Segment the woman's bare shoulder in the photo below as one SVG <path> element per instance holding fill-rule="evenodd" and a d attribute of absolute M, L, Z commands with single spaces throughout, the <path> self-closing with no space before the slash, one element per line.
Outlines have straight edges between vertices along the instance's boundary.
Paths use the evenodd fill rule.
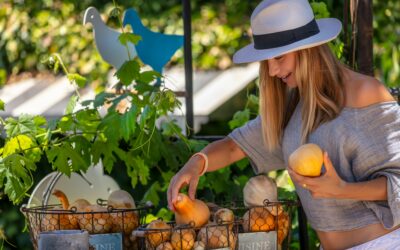
<path fill-rule="evenodd" d="M 345 83 L 346 95 L 346 107 L 360 108 L 364 107 L 378 103 L 391 101 L 395 100 L 387 89 L 380 81 L 373 77 L 353 72 L 348 78 L 347 82 Z"/>

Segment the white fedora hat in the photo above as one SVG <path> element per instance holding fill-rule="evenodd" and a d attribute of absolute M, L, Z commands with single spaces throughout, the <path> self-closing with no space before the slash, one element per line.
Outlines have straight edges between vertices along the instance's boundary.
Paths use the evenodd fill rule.
<path fill-rule="evenodd" d="M 338 19 L 332 18 L 326 18 L 315 20 L 313 12 L 308 0 L 263 0 L 256 8 L 253 12 L 251 18 L 251 27 L 253 35 L 253 42 L 235 53 L 232 60 L 236 63 L 243 63 L 259 61 L 270 59 L 286 53 L 319 45 L 330 41 L 336 38 L 341 31 L 342 25 Z"/>

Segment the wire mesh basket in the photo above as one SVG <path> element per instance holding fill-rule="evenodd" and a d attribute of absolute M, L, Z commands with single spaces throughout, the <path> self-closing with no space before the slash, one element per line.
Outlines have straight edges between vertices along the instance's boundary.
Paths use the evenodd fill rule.
<path fill-rule="evenodd" d="M 274 202 L 265 200 L 263 206 L 257 206 L 245 207 L 241 201 L 225 203 L 222 205 L 217 205 L 213 203 L 206 203 L 210 210 L 210 219 L 208 223 L 202 227 L 193 227 L 194 224 L 178 225 L 174 222 L 165 222 L 160 219 L 154 221 L 149 224 L 140 226 L 132 232 L 132 238 L 139 239 L 139 249 L 158 250 L 186 250 L 217 249 L 261 249 L 265 250 L 272 249 L 289 249 L 292 217 L 299 202 L 291 200 L 281 200 Z M 232 220 L 224 220 L 225 216 L 221 215 L 223 212 L 226 216 L 227 210 L 232 213 Z"/>
<path fill-rule="evenodd" d="M 262 249 L 289 249 L 290 242 L 292 218 L 299 203 L 297 200 L 283 200 L 273 201 L 264 200 L 263 205 L 261 206 L 252 206 L 246 207 L 240 204 L 244 203 L 232 202 L 230 207 L 239 218 L 236 222 L 238 229 L 238 247 L 241 249 L 253 249 L 254 245 L 256 245 Z"/>
<path fill-rule="evenodd" d="M 41 232 L 59 230 L 74 230 L 78 229 L 87 230 L 90 235 L 99 234 L 118 233 L 122 234 L 124 249 L 135 249 L 137 242 L 133 241 L 129 237 L 132 231 L 144 223 L 146 215 L 153 207 L 152 203 L 141 204 L 134 208 L 130 209 L 114 208 L 105 204 L 103 200 L 99 200 L 95 211 L 78 212 L 74 206 L 69 210 L 62 209 L 60 205 L 51 205 L 30 207 L 22 206 L 21 210 L 27 219 L 30 232 L 31 239 L 35 249 L 38 249 L 38 237 Z"/>
<path fill-rule="evenodd" d="M 203 249 L 236 249 L 237 239 L 236 227 L 234 222 L 211 222 L 202 227 L 195 227 L 191 224 L 183 225 L 177 225 L 173 222 L 164 222 L 160 219 L 149 224 L 140 226 L 140 227 L 132 232 L 132 237 L 139 239 L 139 250 L 180 250 Z M 152 228 L 152 224 L 158 228 Z"/>

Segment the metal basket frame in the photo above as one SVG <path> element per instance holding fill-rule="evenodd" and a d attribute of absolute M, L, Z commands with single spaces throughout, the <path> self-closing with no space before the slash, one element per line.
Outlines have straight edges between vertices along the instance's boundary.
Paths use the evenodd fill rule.
<path fill-rule="evenodd" d="M 144 224 L 138 227 L 135 231 L 135 236 L 140 238 L 140 242 L 139 247 L 140 250 L 154 250 L 158 247 L 149 247 L 147 240 L 147 236 L 153 234 L 159 234 L 163 237 L 163 233 L 168 232 L 171 234 L 175 232 L 179 232 L 181 241 L 181 247 L 183 244 L 182 239 L 184 230 L 193 230 L 197 235 L 201 229 L 205 229 L 207 236 L 213 231 L 212 228 L 222 227 L 226 227 L 227 233 L 227 248 L 229 248 L 233 242 L 230 242 L 230 231 L 229 227 L 233 227 L 232 232 L 234 236 L 236 232 L 236 222 L 229 223 L 221 221 L 214 224 L 210 224 L 200 227 L 195 227 L 193 223 L 182 225 L 178 225 L 173 221 L 166 222 L 166 223 L 172 227 L 168 229 L 161 229 L 147 228 L 148 224 Z M 206 247 L 209 246 L 208 237 L 206 237 L 206 244 L 205 249 L 210 249 Z M 194 240 L 196 243 L 196 236 Z"/>
<path fill-rule="evenodd" d="M 297 207 L 301 206 L 300 202 L 297 200 L 283 199 L 275 201 L 270 201 L 266 198 L 263 202 L 263 205 L 245 207 L 243 201 L 232 201 L 231 203 L 232 207 L 230 208 L 235 212 L 239 211 L 241 213 L 245 213 L 245 211 L 249 211 L 249 219 L 251 216 L 251 214 L 254 209 L 259 208 L 272 208 L 272 209 L 276 208 L 276 214 L 278 214 L 278 205 L 282 206 L 283 211 L 287 212 L 289 222 L 289 226 L 287 235 L 284 239 L 282 246 L 282 249 L 289 249 L 289 245 L 291 240 L 291 232 L 292 227 L 291 227 L 293 216 L 292 216 L 295 211 Z M 244 231 L 243 225 L 244 221 L 242 217 L 236 222 L 238 225 L 238 231 L 240 234 L 245 233 L 250 233 Z M 271 231 L 278 231 L 278 227 L 273 230 L 261 230 L 256 232 L 265 232 L 267 233 Z M 278 225 L 279 215 L 277 216 L 274 215 L 275 225 Z M 250 228 L 250 218 L 249 223 L 248 228 Z M 277 248 L 278 250 L 278 243 Z M 278 233 L 277 236 L 278 237 Z"/>
<path fill-rule="evenodd" d="M 279 205 L 282 206 L 283 211 L 287 212 L 289 226 L 287 236 L 283 239 L 282 249 L 288 249 L 291 237 L 291 225 L 293 214 L 296 208 L 300 206 L 300 202 L 297 200 L 284 200 L 272 201 L 264 200 L 263 205 L 257 206 L 245 207 L 243 201 L 233 201 L 222 203 L 223 205 L 213 204 L 220 208 L 226 208 L 232 210 L 235 216 L 235 219 L 233 223 L 228 223 L 221 221 L 215 222 L 215 224 L 208 224 L 202 227 L 193 227 L 194 224 L 178 225 L 173 221 L 165 222 L 172 227 L 168 229 L 159 229 L 147 228 L 148 224 L 144 224 L 140 226 L 134 231 L 135 237 L 139 237 L 139 250 L 153 250 L 157 249 L 147 242 L 147 235 L 158 233 L 162 238 L 164 232 L 170 232 L 170 238 L 173 232 L 180 232 L 181 240 L 184 229 L 191 229 L 195 231 L 197 235 L 202 228 L 204 228 L 207 236 L 205 249 L 208 249 L 208 238 L 209 232 L 213 232 L 212 227 L 227 227 L 227 232 L 232 231 L 234 238 L 234 243 L 235 249 L 239 249 L 238 238 L 239 233 L 244 233 L 242 216 L 247 210 L 251 210 L 258 207 L 261 208 L 275 207 Z M 229 232 L 227 238 L 228 244 L 227 248 L 231 247 Z M 275 225 L 278 225 L 278 216 L 274 216 Z M 269 232 L 269 230 L 259 231 L 262 232 Z M 278 228 L 273 229 L 278 232 Z M 232 228 L 228 230 L 230 226 Z M 167 242 L 167 239 L 163 240 Z M 181 242 L 182 247 L 183 242 Z"/>
<path fill-rule="evenodd" d="M 44 229 L 42 222 L 46 215 L 56 216 L 58 228 L 53 229 L 56 230 L 62 230 L 61 226 L 61 220 L 63 216 L 74 215 L 80 216 L 89 215 L 91 218 L 91 225 L 93 229 L 94 227 L 95 214 L 106 214 L 118 216 L 121 216 L 121 226 L 119 231 L 113 233 L 121 233 L 123 238 L 123 245 L 125 245 L 124 237 L 129 237 L 129 235 L 124 234 L 125 226 L 125 218 L 127 213 L 136 213 L 138 217 L 138 226 L 139 226 L 145 223 L 147 214 L 155 207 L 150 203 L 140 204 L 135 208 L 114 208 L 111 206 L 106 206 L 103 200 L 99 199 L 97 201 L 98 205 L 106 208 L 106 211 L 100 211 L 78 212 L 74 206 L 69 210 L 62 209 L 60 205 L 56 204 L 41 206 L 37 206 L 28 208 L 25 204 L 20 209 L 27 219 L 30 237 L 35 249 L 38 249 L 38 237 L 41 232 L 46 231 L 53 231 Z M 91 234 L 97 234 L 95 233 L 88 233 Z"/>

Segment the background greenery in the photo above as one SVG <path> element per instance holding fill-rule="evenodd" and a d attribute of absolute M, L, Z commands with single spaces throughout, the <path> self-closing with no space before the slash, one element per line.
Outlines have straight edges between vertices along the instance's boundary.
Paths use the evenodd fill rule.
<path fill-rule="evenodd" d="M 104 0 L 97 1 L 91 0 L 78 1 L 74 0 L 43 0 L 39 1 L 29 0 L 16 1 L 4 0 L 0 6 L 0 63 L 0 83 L 5 83 L 8 77 L 29 71 L 35 74 L 47 70 L 45 66 L 39 62 L 50 53 L 58 52 L 65 60 L 66 64 L 79 73 L 87 76 L 90 82 L 97 86 L 102 86 L 104 77 L 109 68 L 100 58 L 94 47 L 90 25 L 82 28 L 83 11 L 89 6 L 95 6 L 103 14 L 103 18 L 109 26 L 116 27 L 116 20 L 107 16 L 112 8 L 112 1 Z M 225 0 L 221 1 L 202 0 L 192 1 L 193 51 L 193 62 L 195 68 L 205 70 L 214 68 L 223 69 L 232 65 L 231 57 L 234 52 L 249 41 L 249 16 L 253 8 L 257 5 L 258 1 Z M 374 53 L 375 73 L 386 85 L 397 86 L 400 75 L 399 68 L 400 35 L 399 37 L 400 2 L 394 0 L 384 1 L 373 0 L 374 24 Z M 137 0 L 122 0 L 117 3 L 124 9 L 134 6 L 140 14 L 144 24 L 156 31 L 183 35 L 182 6 L 180 0 L 151 1 Z M 343 1 L 324 0 L 331 15 L 343 20 Z M 182 49 L 176 55 L 170 64 L 183 64 Z"/>
<path fill-rule="evenodd" d="M 103 62 L 94 47 L 91 27 L 82 27 L 83 11 L 90 6 L 97 7 L 108 25 L 118 29 L 116 19 L 108 16 L 113 8 L 112 0 L 85 0 L 81 1 L 69 0 L 43 0 L 39 1 L 27 0 L 12 1 L 6 0 L 0 4 L 0 84 L 17 79 L 23 74 L 34 75 L 46 73 L 50 70 L 42 61 L 55 51 L 60 54 L 71 72 L 84 75 L 100 94 L 106 83 L 104 79 L 110 68 L 107 64 Z M 226 0 L 222 1 L 201 0 L 192 2 L 193 54 L 193 63 L 196 70 L 224 69 L 232 66 L 231 56 L 239 48 L 249 42 L 249 15 L 259 1 Z M 170 178 L 184 163 L 193 152 L 201 149 L 207 143 L 193 140 L 187 141 L 174 137 L 169 129 L 164 127 L 157 131 L 155 139 L 162 140 L 163 145 L 180 154 L 172 155 L 166 153 L 156 156 L 157 161 L 144 158 L 148 171 L 144 176 L 142 171 L 137 176 L 142 175 L 142 181 L 134 182 L 131 174 L 120 175 L 129 168 L 123 156 L 116 156 L 108 173 L 115 178 L 123 189 L 130 190 L 136 200 L 152 200 L 158 208 L 156 216 L 171 218 L 171 213 L 167 210 L 165 193 Z M 398 24 L 400 20 L 400 1 L 389 0 L 385 2 L 373 0 L 374 18 L 374 53 L 375 73 L 387 86 L 398 86 L 399 76 L 400 28 Z M 121 0 L 117 2 L 123 10 L 133 6 L 138 10 L 145 24 L 155 31 L 178 34 L 183 34 L 182 10 L 181 1 L 177 0 L 154 1 L 136 0 Z M 198 196 L 209 200 L 238 199 L 244 184 L 253 173 L 246 159 L 232 167 L 208 174 L 200 180 Z M 240 94 L 241 98 L 235 106 L 244 110 L 236 113 L 233 119 L 225 114 L 233 114 L 236 110 L 226 111 L 223 119 L 216 113 L 211 116 L 212 120 L 210 124 L 202 129 L 201 134 L 226 134 L 232 129 L 243 124 L 257 114 L 257 92 L 256 83 L 252 83 L 247 90 Z M 32 249 L 27 233 L 21 234 L 24 222 L 18 209 L 4 198 L 0 200 L 0 239 L 5 238 L 19 249 Z M 343 20 L 343 1 L 326 0 L 312 3 L 318 17 L 332 16 Z M 36 163 L 39 168 L 32 172 L 32 186 L 53 169 L 60 169 L 46 157 L 38 159 Z M 341 37 L 331 45 L 337 55 L 345 62 L 348 52 Z M 137 137 L 133 136 L 124 141 L 118 138 L 119 147 L 125 152 L 129 152 L 129 145 Z M 183 65 L 182 51 L 177 52 L 170 65 Z M 271 173 L 285 186 L 288 182 L 285 173 Z M 316 248 L 318 242 L 313 231 L 309 229 L 311 247 Z M 38 130 L 49 127 L 49 123 L 37 124 Z M 298 248 L 298 239 L 294 238 L 292 248 Z M 4 242 L 5 249 L 12 248 L 10 244 Z M 64 127 L 66 133 L 72 127 Z M 7 142 L 6 138 L 2 142 L 3 147 Z M 6 191 L 1 190 L 0 197 Z"/>

